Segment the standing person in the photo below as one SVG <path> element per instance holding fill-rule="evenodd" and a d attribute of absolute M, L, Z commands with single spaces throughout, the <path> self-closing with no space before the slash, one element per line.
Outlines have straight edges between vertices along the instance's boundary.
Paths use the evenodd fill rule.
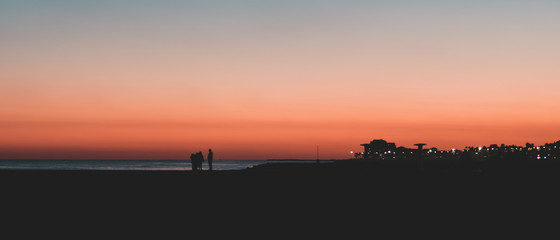
<path fill-rule="evenodd" d="M 208 155 L 207 157 L 209 169 L 210 171 L 212 170 L 212 166 L 213 154 L 212 149 L 209 149 Z"/>
<path fill-rule="evenodd" d="M 196 171 L 197 169 L 197 162 L 196 157 L 194 153 L 191 153 L 190 157 L 191 163 L 191 167 L 193 171 Z"/>
<path fill-rule="evenodd" d="M 197 153 L 197 166 L 199 170 L 202 170 L 202 166 L 204 161 L 204 157 L 201 151 Z"/>

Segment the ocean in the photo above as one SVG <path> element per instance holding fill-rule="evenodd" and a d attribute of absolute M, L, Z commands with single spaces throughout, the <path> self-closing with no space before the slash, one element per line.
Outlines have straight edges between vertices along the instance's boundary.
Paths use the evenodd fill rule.
<path fill-rule="evenodd" d="M 0 170 L 187 170 L 191 171 L 191 165 L 190 161 L 180 160 L 0 160 Z M 213 170 L 238 170 L 250 168 L 256 165 L 267 163 L 267 160 L 213 160 Z M 203 170 L 208 170 L 208 162 L 204 161 L 203 166 Z"/>

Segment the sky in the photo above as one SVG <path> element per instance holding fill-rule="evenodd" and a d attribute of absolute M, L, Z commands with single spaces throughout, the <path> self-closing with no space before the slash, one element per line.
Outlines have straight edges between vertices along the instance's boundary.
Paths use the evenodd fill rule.
<path fill-rule="evenodd" d="M 360 144 L 376 139 L 383 139 L 411 149 L 418 142 L 442 149 L 499 144 L 543 144 L 560 140 L 560 23 L 560 2 L 556 0 L 481 0 L 459 1 L 427 0 L 284 0 L 184 0 L 98 0 L 0 0 L 0 159 L 54 158 L 71 159 L 187 159 L 191 152 L 213 150 L 215 159 L 245 159 L 249 160 L 287 158 L 316 159 L 318 146 L 320 159 L 351 158 L 350 151 L 364 151 Z"/>

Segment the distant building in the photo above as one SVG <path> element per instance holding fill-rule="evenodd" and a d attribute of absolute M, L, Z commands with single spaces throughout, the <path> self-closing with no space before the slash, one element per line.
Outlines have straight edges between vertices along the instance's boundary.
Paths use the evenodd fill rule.
<path fill-rule="evenodd" d="M 371 143 L 362 144 L 360 145 L 364 147 L 363 158 L 375 158 L 380 157 L 390 152 L 390 151 L 395 152 L 396 148 L 396 147 L 395 143 L 384 141 L 386 140 L 380 139 L 375 139 L 370 142 Z"/>
<path fill-rule="evenodd" d="M 515 161 L 536 160 L 543 161 L 560 159 L 560 141 L 553 142 L 538 146 L 532 143 L 526 143 L 525 147 L 521 146 L 500 144 L 492 144 L 488 146 L 468 146 L 463 150 L 459 150 L 454 148 L 450 150 L 440 150 L 435 147 L 425 149 L 421 148 L 426 144 L 420 143 L 414 144 L 417 148 L 396 147 L 395 143 L 389 142 L 382 139 L 375 139 L 368 143 L 359 144 L 365 148 L 362 155 L 356 153 L 355 158 L 359 158 L 375 160 L 411 160 L 415 161 L 419 159 L 428 161 L 437 160 L 454 160 L 469 159 L 473 161 L 482 163 L 496 161 Z"/>

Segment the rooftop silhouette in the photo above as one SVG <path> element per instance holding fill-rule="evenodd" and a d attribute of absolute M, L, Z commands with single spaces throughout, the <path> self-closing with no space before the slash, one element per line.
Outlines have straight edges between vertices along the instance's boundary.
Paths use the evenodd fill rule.
<path fill-rule="evenodd" d="M 507 159 L 514 160 L 518 159 L 529 160 L 553 160 L 560 159 L 560 141 L 545 144 L 540 146 L 536 146 L 531 143 L 526 143 L 525 146 L 499 144 L 492 144 L 488 146 L 468 146 L 461 150 L 456 149 L 446 150 L 440 150 L 435 147 L 424 149 L 425 143 L 421 143 L 413 144 L 419 148 L 414 149 L 403 147 L 396 147 L 395 143 L 389 142 L 382 139 L 373 139 L 370 143 L 362 144 L 364 151 L 355 155 L 356 159 L 384 160 L 397 159 L 409 159 L 413 155 L 415 150 L 421 150 L 426 159 L 446 159 L 451 160 L 456 159 L 466 154 L 475 159 L 480 160 L 501 159 L 505 160 Z"/>

